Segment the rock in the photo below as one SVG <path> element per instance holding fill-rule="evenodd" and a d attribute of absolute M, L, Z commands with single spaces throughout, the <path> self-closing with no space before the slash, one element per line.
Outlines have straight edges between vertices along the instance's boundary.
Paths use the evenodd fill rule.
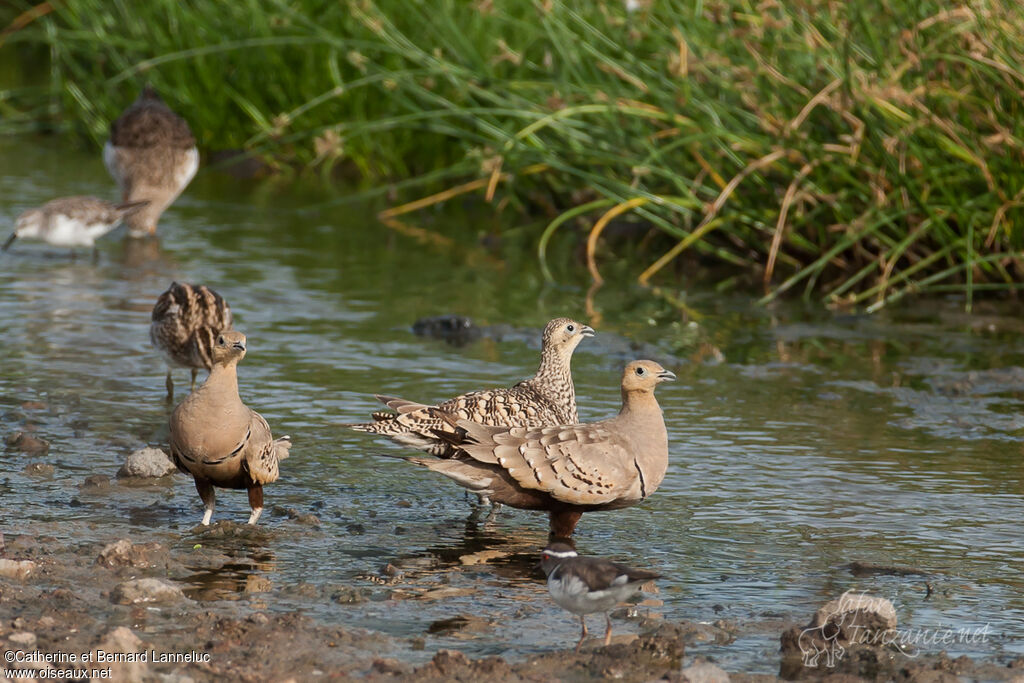
<path fill-rule="evenodd" d="M 366 591 L 358 587 L 342 586 L 330 596 L 334 602 L 341 604 L 356 604 L 366 602 L 369 598 Z"/>
<path fill-rule="evenodd" d="M 426 600 L 434 600 L 468 596 L 477 593 L 477 589 L 473 588 L 461 588 L 450 586 L 446 586 L 438 588 L 431 589 L 419 595 L 417 599 Z"/>
<path fill-rule="evenodd" d="M 831 671 L 857 673 L 860 669 L 845 667 L 857 667 L 880 656 L 884 659 L 887 655 L 876 652 L 886 644 L 886 634 L 896 628 L 897 622 L 895 609 L 889 600 L 849 591 L 820 608 L 806 626 L 790 628 L 781 635 L 781 646 L 783 657 L 782 670 L 784 679 L 797 674 L 801 668 L 827 667 Z M 854 649 L 861 651 L 857 656 L 851 656 Z M 843 661 L 843 671 L 837 671 L 837 667 Z"/>
<path fill-rule="evenodd" d="M 55 470 L 54 466 L 50 464 L 37 462 L 26 465 L 23 470 L 24 473 L 31 476 L 49 477 L 54 474 Z"/>
<path fill-rule="evenodd" d="M 136 636 L 128 627 L 120 626 L 106 633 L 102 637 L 97 645 L 97 648 L 108 652 L 117 652 L 124 653 L 139 652 L 142 647 L 143 641 Z"/>
<path fill-rule="evenodd" d="M 96 645 L 93 653 L 94 661 L 96 661 L 96 651 L 101 650 L 107 653 L 137 653 L 143 650 L 143 643 L 128 627 L 120 626 L 104 634 Z M 143 681 L 149 664 L 141 662 L 116 662 L 109 665 L 110 669 L 110 678 L 114 680 L 129 682 Z"/>
<path fill-rule="evenodd" d="M 491 629 L 491 624 L 485 619 L 472 615 L 457 615 L 453 617 L 437 620 L 431 623 L 427 629 L 427 633 L 436 634 L 455 635 L 459 633 L 479 633 Z"/>
<path fill-rule="evenodd" d="M 106 475 L 98 474 L 98 475 L 89 475 L 79 487 L 82 492 L 97 492 L 108 489 L 110 485 L 110 478 Z"/>
<path fill-rule="evenodd" d="M 728 673 L 714 664 L 703 660 L 694 661 L 692 665 L 682 670 L 682 674 L 686 681 L 690 683 L 730 683 L 730 678 Z"/>
<path fill-rule="evenodd" d="M 117 478 L 159 478 L 175 472 L 177 468 L 165 452 L 159 448 L 145 447 L 131 453 L 117 473 Z"/>
<path fill-rule="evenodd" d="M 445 315 L 434 317 L 422 318 L 413 323 L 413 333 L 419 336 L 441 339 L 455 346 L 463 346 L 482 337 L 484 333 L 469 318 L 457 315 Z"/>
<path fill-rule="evenodd" d="M 247 593 L 259 593 L 270 592 L 273 588 L 272 583 L 268 578 L 255 574 L 249 574 L 246 579 L 244 590 Z"/>
<path fill-rule="evenodd" d="M 111 594 L 111 601 L 119 604 L 164 603 L 176 602 L 185 598 L 184 594 L 178 587 L 154 578 L 143 578 L 124 582 L 116 586 Z"/>
<path fill-rule="evenodd" d="M 45 454 L 49 449 L 50 443 L 21 431 L 17 431 L 10 435 L 4 440 L 7 447 L 16 449 L 29 454 L 38 455 Z"/>
<path fill-rule="evenodd" d="M 293 508 L 288 508 L 285 512 L 288 518 L 302 525 L 314 527 L 320 527 L 321 523 L 318 517 L 313 514 L 304 514 Z"/>
<path fill-rule="evenodd" d="M 20 560 L 0 559 L 0 577 L 12 579 L 23 580 L 35 571 L 36 567 L 36 563 L 29 560 Z"/>
<path fill-rule="evenodd" d="M 27 631 L 23 631 L 19 632 L 15 632 L 8 636 L 8 641 L 9 641 L 23 650 L 27 650 L 32 649 L 36 645 L 37 639 L 35 634 Z"/>
<path fill-rule="evenodd" d="M 131 567 L 136 568 L 163 567 L 167 566 L 169 562 L 169 550 L 159 543 L 134 544 L 128 539 L 121 539 L 105 546 L 97 558 L 96 563 L 109 568 Z"/>
<path fill-rule="evenodd" d="M 23 581 L 29 578 L 29 574 L 36 570 L 36 563 L 31 560 L 16 560 L 0 559 L 0 577 L 7 579 L 16 579 L 19 581 Z"/>

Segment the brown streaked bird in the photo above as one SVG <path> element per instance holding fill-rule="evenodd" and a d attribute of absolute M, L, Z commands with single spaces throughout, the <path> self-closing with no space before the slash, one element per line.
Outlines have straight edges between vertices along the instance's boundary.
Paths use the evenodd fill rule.
<path fill-rule="evenodd" d="M 653 361 L 640 360 L 629 363 L 623 371 L 621 386 L 622 406 L 616 417 L 592 423 L 509 428 L 486 426 L 435 411 L 436 415 L 449 421 L 449 431 L 437 431 L 438 436 L 458 449 L 456 455 L 446 459 L 408 458 L 411 462 L 439 472 L 469 490 L 514 508 L 549 511 L 551 537 L 569 539 L 583 512 L 617 509 L 640 503 L 657 490 L 669 465 L 667 431 L 654 391 L 659 383 L 676 379 L 674 374 Z"/>
<path fill-rule="evenodd" d="M 111 126 L 110 137 L 105 145 L 103 154 L 106 167 L 121 189 L 124 201 L 148 200 L 148 207 L 126 218 L 130 236 L 137 237 L 155 234 L 157 223 L 163 212 L 181 193 L 196 174 L 199 163 L 199 155 L 195 139 L 186 121 L 171 110 L 151 86 L 147 85 L 134 103 L 127 108 Z"/>
<path fill-rule="evenodd" d="M 540 366 L 534 376 L 511 387 L 477 391 L 461 395 L 433 406 L 380 395 L 375 397 L 394 411 L 373 413 L 374 423 L 345 425 L 355 430 L 385 436 L 400 444 L 412 447 L 439 457 L 450 457 L 458 451 L 439 436 L 438 432 L 456 433 L 447 421 L 435 413 L 440 411 L 457 419 L 466 419 L 480 424 L 499 426 L 527 426 L 545 424 L 576 424 L 578 420 L 570 363 L 574 350 L 584 337 L 594 336 L 593 328 L 565 317 L 552 319 L 543 330 Z"/>
<path fill-rule="evenodd" d="M 539 565 L 546 574 L 549 593 L 558 605 L 580 617 L 582 633 L 574 651 L 579 651 L 588 634 L 584 615 L 600 612 L 605 614 L 606 620 L 605 647 L 611 643 L 612 625 L 609 613 L 611 609 L 640 591 L 645 583 L 661 577 L 658 573 L 632 568 L 600 557 L 582 557 L 568 544 L 553 541 L 542 552 Z"/>
<path fill-rule="evenodd" d="M 213 290 L 206 286 L 172 282 L 169 288 L 158 297 L 151 314 L 150 338 L 154 347 L 163 354 L 167 364 L 166 386 L 169 399 L 173 399 L 172 369 L 176 367 L 191 368 L 191 381 L 190 390 L 195 388 L 195 381 L 199 369 L 211 370 L 213 365 L 213 349 L 219 333 L 232 328 L 232 313 L 226 301 Z"/>
<path fill-rule="evenodd" d="M 0 249 L 6 251 L 17 238 L 42 241 L 55 246 L 75 248 L 95 248 L 95 240 L 116 228 L 126 216 L 139 212 L 147 205 L 147 201 L 131 201 L 115 204 L 90 196 L 71 196 L 52 200 L 39 207 L 27 210 L 17 218 L 14 231 Z"/>
<path fill-rule="evenodd" d="M 215 487 L 247 490 L 249 503 L 252 510 L 248 523 L 255 524 L 263 509 L 263 486 L 279 479 L 279 461 L 288 457 L 291 441 L 287 435 L 274 440 L 266 419 L 243 404 L 238 393 L 236 366 L 246 353 L 246 337 L 240 332 L 228 329 L 217 336 L 212 351 L 213 367 L 207 380 L 174 409 L 170 419 L 170 449 L 172 458 L 178 469 L 194 478 L 196 488 L 205 506 L 203 525 L 209 525 L 215 505 Z"/>

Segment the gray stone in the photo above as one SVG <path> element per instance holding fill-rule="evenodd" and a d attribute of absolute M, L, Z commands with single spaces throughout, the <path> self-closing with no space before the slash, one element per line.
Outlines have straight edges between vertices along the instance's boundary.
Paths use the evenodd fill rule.
<path fill-rule="evenodd" d="M 110 568 L 130 567 L 134 568 L 165 567 L 169 562 L 169 550 L 159 543 L 134 544 L 128 539 L 121 539 L 104 547 L 97 559 L 97 563 Z"/>
<path fill-rule="evenodd" d="M 173 473 L 177 468 L 166 453 L 159 448 L 145 447 L 132 452 L 117 473 L 117 478 L 158 478 Z"/>
<path fill-rule="evenodd" d="M 728 673 L 716 665 L 706 661 L 699 661 L 694 663 L 690 666 L 682 670 L 682 674 L 689 683 L 730 683 L 730 678 Z"/>
<path fill-rule="evenodd" d="M 111 601 L 120 604 L 161 603 L 177 602 L 185 598 L 184 594 L 178 587 L 154 578 L 142 578 L 124 582 L 116 586 L 111 594 Z"/>

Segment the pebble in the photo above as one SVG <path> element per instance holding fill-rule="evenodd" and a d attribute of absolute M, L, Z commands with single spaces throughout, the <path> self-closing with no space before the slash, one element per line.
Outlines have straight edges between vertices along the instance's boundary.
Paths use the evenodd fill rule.
<path fill-rule="evenodd" d="M 49 442 L 26 433 L 22 431 L 17 431 L 7 437 L 5 443 L 8 447 L 17 449 L 30 454 L 45 454 L 49 449 Z"/>
<path fill-rule="evenodd" d="M 79 487 L 83 492 L 95 492 L 108 489 L 110 485 L 110 479 L 107 475 L 97 474 L 97 475 L 89 475 Z"/>
<path fill-rule="evenodd" d="M 13 633 L 8 636 L 8 640 L 12 643 L 24 649 L 29 649 L 34 647 L 37 641 L 36 635 L 31 632 L 24 631 Z"/>
<path fill-rule="evenodd" d="M 56 470 L 52 464 L 35 462 L 37 463 L 30 463 L 24 467 L 23 472 L 31 476 L 49 477 L 53 475 Z"/>
<path fill-rule="evenodd" d="M 368 601 L 368 595 L 363 589 L 356 587 L 341 587 L 331 595 L 331 599 L 335 602 L 341 604 L 356 604 Z"/>
<path fill-rule="evenodd" d="M 134 544 L 128 539 L 121 539 L 113 543 L 106 545 L 100 553 L 96 560 L 97 564 L 111 568 L 127 567 L 142 568 L 161 566 L 166 566 L 169 562 L 169 550 L 159 543 Z"/>
<path fill-rule="evenodd" d="M 142 578 L 124 582 L 116 586 L 111 593 L 111 602 L 122 604 L 132 604 L 162 602 L 176 602 L 185 598 L 184 594 L 178 587 L 154 578 Z"/>
<path fill-rule="evenodd" d="M 728 673 L 716 665 L 705 661 L 699 661 L 684 669 L 681 672 L 686 681 L 690 683 L 730 683 L 730 677 Z"/>
<path fill-rule="evenodd" d="M 33 573 L 36 568 L 36 563 L 29 560 L 20 560 L 0 559 L 0 577 L 23 580 Z"/>
<path fill-rule="evenodd" d="M 177 468 L 167 454 L 159 448 L 145 447 L 131 453 L 117 473 L 117 478 L 159 478 L 175 472 Z"/>

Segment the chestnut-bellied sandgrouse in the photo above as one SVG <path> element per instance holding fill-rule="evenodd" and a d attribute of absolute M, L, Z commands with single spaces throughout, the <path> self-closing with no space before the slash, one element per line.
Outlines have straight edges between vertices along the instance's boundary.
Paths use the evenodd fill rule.
<path fill-rule="evenodd" d="M 191 390 L 195 387 L 196 376 L 199 369 L 211 370 L 213 363 L 213 351 L 218 335 L 232 326 L 232 313 L 226 301 L 212 289 L 202 285 L 192 285 L 173 282 L 169 288 L 159 296 L 151 314 L 150 336 L 153 346 L 162 353 L 167 363 L 166 387 L 169 400 L 173 398 L 172 368 L 179 367 L 191 369 Z"/>
<path fill-rule="evenodd" d="M 412 447 L 442 458 L 451 456 L 457 452 L 450 444 L 439 437 L 438 432 L 455 432 L 446 420 L 434 413 L 438 411 L 457 419 L 466 419 L 483 425 L 524 426 L 547 424 L 573 424 L 578 422 L 574 388 L 570 366 L 573 352 L 582 339 L 594 335 L 593 329 L 570 318 L 555 318 L 547 324 L 543 332 L 540 366 L 534 376 L 511 387 L 477 391 L 461 395 L 433 406 L 380 395 L 375 396 L 395 412 L 373 413 L 373 423 L 346 425 L 355 430 L 385 436 L 400 444 Z"/>
<path fill-rule="evenodd" d="M 609 614 L 610 610 L 639 591 L 646 582 L 659 578 L 658 573 L 632 568 L 603 558 L 579 556 L 574 548 L 566 543 L 553 542 L 542 551 L 540 566 L 547 576 L 547 584 L 550 595 L 558 605 L 580 617 L 583 632 L 575 648 L 578 652 L 588 634 L 584 615 L 600 612 L 605 614 L 607 624 L 604 645 L 608 646 L 611 642 L 612 626 Z"/>
<path fill-rule="evenodd" d="M 583 512 L 624 508 L 641 502 L 657 490 L 664 477 L 668 462 L 668 439 L 662 412 L 653 392 L 660 382 L 674 380 L 676 376 L 654 361 L 640 360 L 629 363 L 623 371 L 621 386 L 622 406 L 617 416 L 599 422 L 579 424 L 551 424 L 535 427 L 496 427 L 482 425 L 435 410 L 434 414 L 450 423 L 436 434 L 457 449 L 457 454 L 446 459 L 410 458 L 411 461 L 447 476 L 469 490 L 514 508 L 549 511 L 551 537 L 569 539 Z"/>
<path fill-rule="evenodd" d="M 39 207 L 27 210 L 17 218 L 14 230 L 2 247 L 5 252 L 17 238 L 42 241 L 55 246 L 75 248 L 93 248 L 95 240 L 116 228 L 124 218 L 142 210 L 149 203 L 144 200 L 115 204 L 90 196 L 71 196 L 52 200 Z"/>
<path fill-rule="evenodd" d="M 195 139 L 186 121 L 171 110 L 151 86 L 147 85 L 134 103 L 129 106 L 111 126 L 109 139 L 105 145 L 103 155 L 106 167 L 121 189 L 124 201 L 148 200 L 149 205 L 126 219 L 130 236 L 137 237 L 154 234 L 160 217 L 166 209 L 181 193 L 196 174 L 199 163 L 199 155 Z"/>
<path fill-rule="evenodd" d="M 172 458 L 179 470 L 192 476 L 205 508 L 202 524 L 208 526 L 214 509 L 215 497 L 214 487 L 247 490 L 252 513 L 247 523 L 255 524 L 263 509 L 263 486 L 279 479 L 279 461 L 288 457 L 291 444 L 289 436 L 274 439 L 266 419 L 243 404 L 238 393 L 236 366 L 246 353 L 246 337 L 238 331 L 226 330 L 218 335 L 212 350 L 213 365 L 209 376 L 204 383 L 175 408 L 170 419 L 170 449 Z"/>

